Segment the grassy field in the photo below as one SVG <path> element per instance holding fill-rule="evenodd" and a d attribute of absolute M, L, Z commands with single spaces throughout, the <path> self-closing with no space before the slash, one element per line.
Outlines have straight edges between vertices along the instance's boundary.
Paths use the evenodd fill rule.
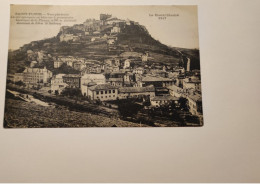
<path fill-rule="evenodd" d="M 71 111 L 67 108 L 63 106 L 59 106 L 51 105 L 46 107 L 38 105 L 34 103 L 27 102 L 20 100 L 10 98 L 6 98 L 5 112 L 4 121 L 4 127 L 7 128 L 50 128 L 73 127 L 110 127 L 114 126 L 121 127 L 139 127 L 140 125 L 136 123 L 127 122 L 116 118 L 103 116 L 104 115 L 95 115 L 90 113 L 84 112 Z M 146 126 L 145 124 L 140 126 Z"/>

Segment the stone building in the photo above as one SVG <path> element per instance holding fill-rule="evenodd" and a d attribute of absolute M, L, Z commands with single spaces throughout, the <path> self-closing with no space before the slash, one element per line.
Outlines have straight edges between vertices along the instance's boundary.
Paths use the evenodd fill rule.
<path fill-rule="evenodd" d="M 118 98 L 121 99 L 133 98 L 144 97 L 148 97 L 152 98 L 155 97 L 155 90 L 154 86 L 148 86 L 146 87 L 122 87 L 117 90 L 119 91 Z"/>
<path fill-rule="evenodd" d="M 115 100 L 117 99 L 118 95 L 118 88 L 109 84 L 99 84 L 97 85 L 89 86 L 87 91 L 87 95 L 90 100 L 110 101 Z"/>
<path fill-rule="evenodd" d="M 67 74 L 58 74 L 54 76 L 53 76 L 51 80 L 51 93 L 56 94 L 60 94 L 68 85 L 68 84 L 64 82 L 63 77 L 64 76 Z"/>
<path fill-rule="evenodd" d="M 81 76 L 77 74 L 67 74 L 63 76 L 63 81 L 68 84 L 68 87 L 73 88 L 80 88 L 80 86 Z"/>
<path fill-rule="evenodd" d="M 52 76 L 52 72 L 46 69 L 46 67 L 42 68 L 33 68 L 27 67 L 23 72 L 23 82 L 29 84 L 45 84 L 49 82 L 49 81 Z"/>

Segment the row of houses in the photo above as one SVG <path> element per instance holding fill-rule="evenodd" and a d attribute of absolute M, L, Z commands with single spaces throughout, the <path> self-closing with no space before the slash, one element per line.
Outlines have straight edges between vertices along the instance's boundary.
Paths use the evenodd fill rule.
<path fill-rule="evenodd" d="M 71 67 L 75 69 L 76 70 L 82 70 L 85 66 L 86 68 L 86 60 L 85 58 L 81 58 L 70 56 L 59 56 L 56 58 L 54 58 L 54 68 L 59 68 L 63 65 L 61 64 L 66 64 L 66 65 Z"/>
<path fill-rule="evenodd" d="M 151 106 L 158 107 L 172 103 L 172 102 L 177 103 L 180 97 L 187 98 L 190 112 L 195 115 L 200 115 L 202 112 L 202 104 L 201 95 L 195 92 L 194 88 L 184 89 L 179 87 L 167 80 L 165 81 L 163 80 L 159 81 L 159 79 L 153 80 L 150 79 L 148 83 L 142 87 L 135 87 L 133 86 L 129 87 L 125 87 L 112 84 L 108 82 L 103 74 L 87 74 L 83 76 L 77 75 L 71 75 L 59 74 L 60 77 L 53 78 L 51 84 L 51 88 L 53 92 L 58 91 L 59 94 L 65 87 L 70 86 L 79 87 L 81 91 L 82 95 L 88 97 L 90 100 L 111 101 L 119 99 L 138 98 L 150 98 Z M 156 88 L 158 88 L 158 84 L 161 84 L 160 87 L 165 85 L 169 92 L 169 95 L 156 95 Z M 62 81 L 61 76 L 63 79 Z"/>
<path fill-rule="evenodd" d="M 85 70 L 90 70 L 90 72 L 96 72 L 96 71 L 100 74 L 102 69 L 105 73 L 111 73 L 109 72 L 117 71 L 121 68 L 125 69 L 130 67 L 130 62 L 132 62 L 128 59 L 122 61 L 119 59 L 108 59 L 104 60 L 103 64 L 93 64 L 93 62 L 90 62 L 84 58 L 79 58 L 71 56 L 60 56 L 54 59 L 54 68 L 59 68 L 64 64 L 73 68 L 76 70 L 80 71 Z M 97 70 L 93 71 L 91 71 L 95 68 Z M 97 61 L 97 62 L 101 63 L 98 61 Z"/>
<path fill-rule="evenodd" d="M 109 84 L 97 84 L 93 82 L 90 82 L 82 91 L 83 95 L 88 97 L 90 100 L 111 101 L 119 99 L 140 98 L 149 98 L 150 100 L 151 106 L 155 107 L 159 107 L 163 105 L 168 105 L 172 103 L 178 104 L 178 102 L 181 96 L 176 95 L 172 96 L 173 95 L 168 95 L 156 96 L 155 91 L 155 87 L 152 85 L 145 87 L 119 87 L 113 86 Z M 186 94 L 185 97 L 188 101 L 189 110 L 191 114 L 199 116 L 202 115 L 202 100 L 201 95 L 197 94 Z"/>
<path fill-rule="evenodd" d="M 162 88 L 166 87 L 171 86 L 176 82 L 169 78 L 150 76 L 149 75 L 143 76 L 137 72 L 136 73 L 128 72 L 112 72 L 106 81 L 104 74 L 85 74 L 81 75 L 69 74 L 63 76 L 64 80 L 70 85 L 68 86 L 80 88 L 81 87 L 80 80 L 85 81 L 85 77 L 87 79 L 93 77 L 93 80 L 95 80 L 95 76 L 100 76 L 105 81 L 102 83 L 108 83 L 113 86 L 117 86 L 121 87 L 126 86 L 131 86 L 131 81 L 133 86 L 138 87 L 143 87 L 147 86 L 152 85 L 158 88 Z M 28 67 L 21 73 L 16 73 L 14 76 L 14 82 L 21 81 L 25 83 L 37 84 L 38 83 L 48 83 L 52 76 L 52 72 L 46 69 L 46 67 L 42 69 L 40 68 L 32 68 Z M 199 79 L 190 77 L 183 79 L 183 89 L 177 86 L 173 88 L 179 88 L 177 89 L 169 89 L 170 93 L 174 93 L 174 91 L 181 91 L 193 89 L 195 91 L 201 91 L 201 83 Z M 55 76 L 53 79 L 55 80 L 58 76 Z"/>
<path fill-rule="evenodd" d="M 186 98 L 189 102 L 190 110 L 192 114 L 198 115 L 200 113 L 201 95 L 197 92 L 201 91 L 200 79 L 195 76 L 188 77 L 184 76 L 183 79 L 179 80 L 181 74 L 176 78 L 171 78 L 163 77 L 157 74 L 143 74 L 143 68 L 139 67 L 132 70 L 125 69 L 109 73 L 105 78 L 105 73 L 96 73 L 92 74 L 88 72 L 79 74 L 64 74 L 52 75 L 52 72 L 44 68 L 34 68 L 28 67 L 21 73 L 16 73 L 13 77 L 13 81 L 22 81 L 27 84 L 31 85 L 48 84 L 50 83 L 51 91 L 52 93 L 59 94 L 67 87 L 72 88 L 79 88 L 83 96 L 87 96 L 89 99 L 94 100 L 106 101 L 139 97 L 149 97 L 152 106 L 158 107 L 160 106 L 174 101 L 177 102 L 180 97 Z M 73 58 L 61 58 L 62 62 L 67 62 L 73 60 Z M 176 80 L 182 81 L 182 87 L 179 86 Z M 112 65 L 116 64 L 118 61 L 114 60 Z M 107 60 L 105 64 L 109 65 L 110 64 Z M 83 57 L 82 62 L 86 62 Z"/>
<path fill-rule="evenodd" d="M 173 84 L 173 80 L 172 80 L 168 78 L 159 77 L 147 76 L 141 76 L 140 74 L 127 71 L 120 71 L 116 72 L 109 73 L 109 77 L 106 82 L 107 82 L 114 86 L 124 86 L 124 83 L 130 84 L 128 83 L 133 82 L 139 82 L 139 85 L 136 85 L 136 87 L 141 87 L 146 86 L 153 85 L 156 87 L 164 87 Z M 46 69 L 46 67 L 44 68 L 34 68 L 28 67 L 21 73 L 16 73 L 14 76 L 14 82 L 21 81 L 25 83 L 37 84 L 38 83 L 48 83 L 52 77 L 52 73 L 51 71 Z M 69 86 L 80 88 L 80 80 L 84 81 L 85 79 L 86 78 L 93 77 L 93 80 L 95 80 L 95 76 L 102 76 L 103 79 L 106 80 L 104 75 L 102 74 L 91 74 L 87 73 L 87 74 L 82 73 L 81 75 L 79 74 L 67 74 L 63 76 L 64 80 L 68 83 L 71 85 Z M 54 76 L 53 79 L 55 79 L 59 76 Z"/>

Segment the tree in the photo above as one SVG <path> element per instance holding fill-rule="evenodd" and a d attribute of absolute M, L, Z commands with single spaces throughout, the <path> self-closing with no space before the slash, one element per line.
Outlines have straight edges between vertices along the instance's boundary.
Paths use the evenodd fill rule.
<path fill-rule="evenodd" d="M 26 86 L 26 84 L 24 82 L 20 81 L 14 83 L 17 85 L 20 86 Z"/>
<path fill-rule="evenodd" d="M 64 63 L 63 63 L 60 68 L 54 69 L 54 74 L 62 73 L 71 74 L 78 74 L 81 72 L 77 70 L 76 70 L 70 66 L 69 66 Z"/>
<path fill-rule="evenodd" d="M 133 100 L 129 99 L 127 100 L 125 100 L 119 101 L 118 107 L 120 115 L 124 117 L 132 117 L 136 116 L 136 115 L 139 111 L 140 110 L 144 107 L 143 106 L 139 104 L 136 104 Z"/>
<path fill-rule="evenodd" d="M 96 102 L 97 105 L 101 105 L 102 103 L 100 99 L 97 99 Z"/>
<path fill-rule="evenodd" d="M 75 97 L 81 96 L 81 90 L 78 88 L 74 88 L 66 87 L 62 92 L 61 94 L 67 96 L 77 96 Z"/>
<path fill-rule="evenodd" d="M 59 95 L 59 94 L 58 90 L 55 90 L 55 95 Z"/>
<path fill-rule="evenodd" d="M 186 98 L 180 97 L 179 99 L 180 109 L 182 109 L 186 111 L 188 111 L 189 110 L 188 105 L 188 100 Z"/>
<path fill-rule="evenodd" d="M 8 79 L 7 82 L 7 84 L 10 84 L 14 82 Z"/>

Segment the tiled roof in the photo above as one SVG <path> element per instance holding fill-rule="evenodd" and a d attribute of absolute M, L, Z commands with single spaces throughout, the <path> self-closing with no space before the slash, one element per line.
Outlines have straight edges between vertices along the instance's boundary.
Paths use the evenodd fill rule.
<path fill-rule="evenodd" d="M 26 68 L 23 72 L 24 73 L 38 73 L 49 72 L 47 73 L 51 72 L 45 68 L 31 68 L 30 67 Z"/>
<path fill-rule="evenodd" d="M 154 92 L 155 90 L 154 86 L 148 86 L 146 87 L 125 87 L 119 88 L 119 93 L 135 93 L 150 92 Z"/>
<path fill-rule="evenodd" d="M 142 81 L 145 82 L 160 82 L 160 81 L 164 82 L 168 82 L 172 81 L 172 79 L 160 77 L 146 76 L 144 77 L 142 77 Z"/>
<path fill-rule="evenodd" d="M 89 88 L 91 91 L 102 90 L 116 89 L 118 88 L 109 84 L 100 84 L 98 85 L 97 85 L 89 87 Z"/>
<path fill-rule="evenodd" d="M 109 78 L 108 81 L 111 82 L 123 82 L 123 78 Z"/>
<path fill-rule="evenodd" d="M 200 83 L 202 82 L 198 79 L 190 78 L 192 79 L 186 80 L 184 81 L 187 83 Z"/>
<path fill-rule="evenodd" d="M 102 74 L 86 74 L 82 76 L 82 79 L 93 79 L 91 80 L 96 79 L 104 79 L 105 81 L 105 76 Z"/>
<path fill-rule="evenodd" d="M 168 96 L 156 96 L 150 100 L 153 101 L 175 101 L 180 99 L 178 97 Z"/>
<path fill-rule="evenodd" d="M 111 74 L 125 74 L 125 71 L 113 71 L 115 72 L 111 72 Z"/>
<path fill-rule="evenodd" d="M 198 94 L 193 94 L 195 95 L 188 95 L 188 99 L 189 98 L 196 102 L 201 101 L 202 101 L 202 96 Z"/>
<path fill-rule="evenodd" d="M 176 92 L 183 92 L 183 89 L 175 85 L 170 85 L 172 86 L 169 86 L 166 88 Z"/>
<path fill-rule="evenodd" d="M 67 74 L 57 74 L 57 75 L 52 78 L 54 78 L 59 79 L 60 77 L 60 79 Z"/>
<path fill-rule="evenodd" d="M 78 74 L 67 74 L 62 77 L 65 77 L 78 78 L 79 77 L 80 79 L 80 75 Z"/>

